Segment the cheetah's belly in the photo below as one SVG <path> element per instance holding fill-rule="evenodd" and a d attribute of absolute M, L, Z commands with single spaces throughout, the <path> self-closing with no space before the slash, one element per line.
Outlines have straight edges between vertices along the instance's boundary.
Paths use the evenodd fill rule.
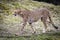
<path fill-rule="evenodd" d="M 34 16 L 36 17 L 32 17 L 32 16 L 28 18 L 28 22 L 31 23 L 36 22 L 41 18 Z"/>

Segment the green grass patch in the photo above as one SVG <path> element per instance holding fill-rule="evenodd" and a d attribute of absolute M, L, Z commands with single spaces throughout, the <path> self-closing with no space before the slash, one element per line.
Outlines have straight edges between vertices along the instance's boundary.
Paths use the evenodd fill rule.
<path fill-rule="evenodd" d="M 0 37 L 0 39 L 9 40 L 60 40 L 60 33 L 45 33 L 47 34 L 42 34 L 29 36 L 20 36 L 8 37 Z"/>

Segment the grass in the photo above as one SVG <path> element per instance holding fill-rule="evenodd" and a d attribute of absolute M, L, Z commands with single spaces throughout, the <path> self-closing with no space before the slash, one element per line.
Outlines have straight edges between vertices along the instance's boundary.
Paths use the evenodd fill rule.
<path fill-rule="evenodd" d="M 9 24 L 11 22 L 12 23 L 16 21 L 18 22 L 20 19 L 16 17 L 13 17 L 12 13 L 13 14 L 13 11 L 10 11 L 17 8 L 29 9 L 28 10 L 31 10 L 36 8 L 41 8 L 41 7 L 48 7 L 50 11 L 51 10 L 53 12 L 53 14 L 57 15 L 59 20 L 60 19 L 59 17 L 60 17 L 60 6 L 58 5 L 58 6 L 56 6 L 52 4 L 44 3 L 44 2 L 27 1 L 27 0 L 22 2 L 10 2 L 8 3 L 8 2 L 2 2 L 0 3 L 0 9 L 2 10 L 0 12 L 3 12 L 0 14 L 1 16 L 0 17 L 2 20 L 4 20 L 4 22 L 8 22 L 9 21 Z M 17 19 L 19 19 L 18 21 Z M 10 20 L 11 17 L 11 20 Z M 6 21 L 6 20 L 8 20 Z M 1 14 L 2 14 L 2 15 Z M 5 19 L 6 19 L 6 20 Z M 8 24 L 8 23 L 7 24 Z"/>
<path fill-rule="evenodd" d="M 23 8 L 23 9 L 28 9 L 28 10 L 31 10 L 36 8 L 41 8 L 41 7 L 48 7 L 50 11 L 52 11 L 53 12 L 52 15 L 54 15 L 55 17 L 58 17 L 58 20 L 60 21 L 60 5 L 57 6 L 52 4 L 44 3 L 44 2 L 35 2 L 35 1 L 30 1 L 30 0 L 26 1 L 24 0 L 23 2 L 10 2 L 8 3 L 8 2 L 2 0 L 3 2 L 0 3 L 0 8 L 1 10 L 0 11 L 1 13 L 0 13 L 0 24 L 6 24 L 6 25 L 10 25 L 10 26 L 8 26 L 10 29 L 11 25 L 10 24 L 14 23 L 14 22 L 17 22 L 18 23 L 20 21 L 21 18 L 20 19 L 18 17 L 15 17 L 12 15 L 14 13 L 11 11 L 11 9 L 16 9 L 16 8 Z M 40 34 L 40 35 L 32 35 L 32 36 L 21 36 L 21 37 L 16 37 L 15 35 L 14 37 L 0 37 L 0 40 L 60 40 L 60 33 L 53 33 L 53 34 L 50 34 L 50 33 L 48 34 L 47 32 L 46 34 Z M 3 26 L 7 28 L 6 26 Z M 55 15 L 56 15 L 56 16 Z M 17 19 L 18 19 L 18 20 Z"/>
<path fill-rule="evenodd" d="M 59 32 L 57 33 L 49 33 L 36 35 L 28 36 L 22 36 L 18 37 L 20 36 L 8 37 L 0 37 L 0 40 L 60 40 L 60 33 Z"/>

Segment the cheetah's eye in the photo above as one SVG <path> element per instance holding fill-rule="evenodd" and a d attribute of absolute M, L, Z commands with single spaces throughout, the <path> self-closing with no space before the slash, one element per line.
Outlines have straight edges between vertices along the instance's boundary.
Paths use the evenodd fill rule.
<path fill-rule="evenodd" d="M 16 14 L 12 14 L 15 16 L 16 16 Z"/>

